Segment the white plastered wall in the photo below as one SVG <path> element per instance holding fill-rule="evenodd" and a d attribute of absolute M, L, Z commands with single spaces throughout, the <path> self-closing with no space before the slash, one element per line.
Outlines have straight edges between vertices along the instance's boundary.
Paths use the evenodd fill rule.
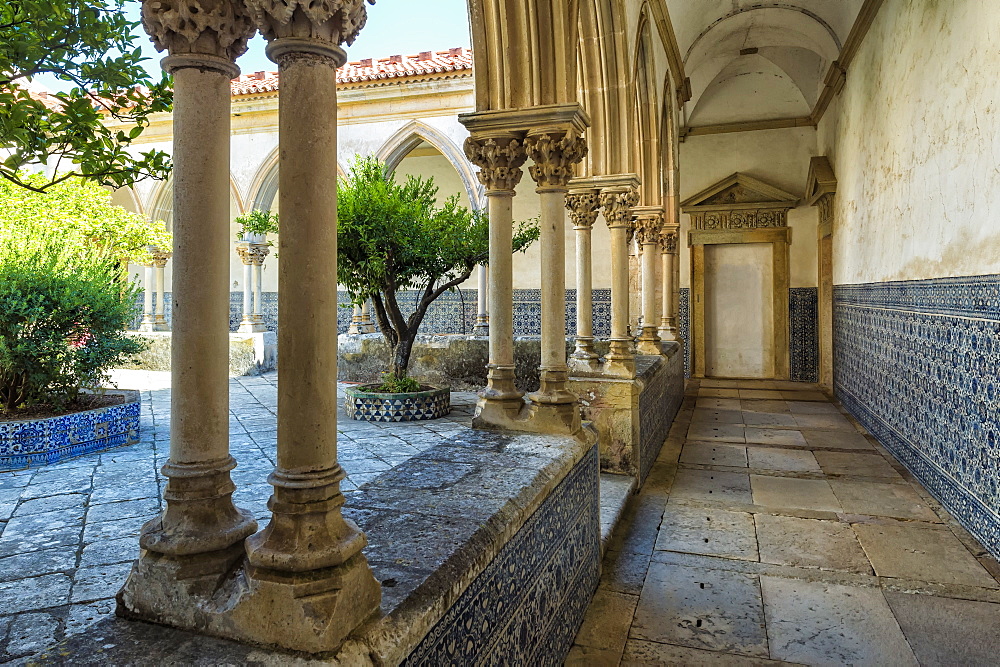
<path fill-rule="evenodd" d="M 955 2 L 916 0 L 885 0 L 848 72 L 846 86 L 819 124 L 818 141 L 821 154 L 829 155 L 838 179 L 835 215 L 834 256 L 834 283 L 846 284 L 1000 273 L 1000 86 L 995 85 L 1000 64 L 1000 3 L 990 0 L 971 0 Z"/>

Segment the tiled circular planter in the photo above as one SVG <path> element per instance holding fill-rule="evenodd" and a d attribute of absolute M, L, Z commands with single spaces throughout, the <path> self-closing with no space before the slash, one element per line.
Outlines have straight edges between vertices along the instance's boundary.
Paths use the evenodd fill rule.
<path fill-rule="evenodd" d="M 397 422 L 435 419 L 450 414 L 450 388 L 433 389 L 408 393 L 379 393 L 370 391 L 379 385 L 370 384 L 346 389 L 345 411 L 350 418 L 370 422 Z"/>
<path fill-rule="evenodd" d="M 107 392 L 111 394 L 125 395 L 125 402 L 117 405 L 42 419 L 0 422 L 0 471 L 52 464 L 69 458 L 135 443 L 139 440 L 140 396 L 138 391 L 126 390 Z"/>

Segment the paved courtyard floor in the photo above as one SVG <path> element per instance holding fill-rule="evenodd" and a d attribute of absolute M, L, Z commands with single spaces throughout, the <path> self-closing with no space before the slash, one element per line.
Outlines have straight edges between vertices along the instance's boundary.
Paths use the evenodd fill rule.
<path fill-rule="evenodd" d="M 164 483 L 160 470 L 168 455 L 170 406 L 169 373 L 119 371 L 114 378 L 120 387 L 142 389 L 141 443 L 100 454 L 90 455 L 31 470 L 0 473 L 0 662 L 35 653 L 73 634 L 114 611 L 114 598 L 138 553 L 138 531 L 142 524 L 160 511 Z M 439 420 L 401 424 L 374 424 L 352 421 L 339 414 L 338 459 L 349 476 L 340 487 L 347 494 L 470 426 L 476 395 L 466 392 L 452 392 L 452 414 Z M 277 373 L 230 379 L 230 448 L 239 465 L 231 475 L 239 490 L 233 495 L 237 505 L 251 510 L 263 526 L 270 516 L 266 506 L 272 487 L 265 480 L 274 467 L 276 440 Z"/>
<path fill-rule="evenodd" d="M 1000 594 L 997 562 L 890 457 L 820 393 L 788 383 L 708 380 L 690 383 L 684 407 L 642 491 L 632 499 L 605 555 L 603 578 L 568 663 L 591 666 L 626 664 L 726 665 L 774 663 L 900 665 L 1000 665 Z"/>

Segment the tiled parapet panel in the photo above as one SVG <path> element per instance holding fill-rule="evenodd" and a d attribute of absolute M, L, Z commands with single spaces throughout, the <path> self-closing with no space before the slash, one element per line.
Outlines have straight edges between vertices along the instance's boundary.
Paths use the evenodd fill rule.
<path fill-rule="evenodd" d="M 638 402 L 640 447 L 638 484 L 642 484 L 652 467 L 660 451 L 684 397 L 683 355 L 680 349 L 674 348 L 652 372 L 647 375 L 640 372 L 642 368 L 637 368 L 646 384 L 640 393 Z M 648 357 L 639 357 L 637 367 L 641 365 Z"/>
<path fill-rule="evenodd" d="M 836 395 L 850 412 L 924 484 L 996 557 L 1000 555 L 1000 375 L 1000 275 L 836 286 L 834 290 L 834 378 Z"/>
<path fill-rule="evenodd" d="M 135 443 L 139 438 L 140 405 L 138 392 L 126 391 L 123 404 L 43 419 L 0 422 L 0 472 L 56 463 L 69 458 Z"/>
<path fill-rule="evenodd" d="M 688 343 L 691 341 L 690 312 L 690 288 L 679 288 L 678 324 L 679 333 L 684 347 L 684 378 L 690 378 L 691 374 L 691 350 L 692 346 Z"/>
<path fill-rule="evenodd" d="M 404 662 L 407 666 L 457 664 L 561 665 L 579 628 L 600 576 L 600 546 L 598 453 L 595 445 L 575 466 L 514 536 L 480 574 Z"/>
<path fill-rule="evenodd" d="M 790 288 L 789 293 L 789 313 L 790 379 L 794 381 L 809 382 L 817 382 L 819 361 L 818 322 L 818 288 Z"/>

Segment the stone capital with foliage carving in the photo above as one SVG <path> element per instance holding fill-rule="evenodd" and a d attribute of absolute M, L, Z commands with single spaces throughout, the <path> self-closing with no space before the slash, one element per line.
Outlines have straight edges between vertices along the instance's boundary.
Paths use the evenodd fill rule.
<path fill-rule="evenodd" d="M 633 214 L 632 210 L 639 200 L 639 192 L 633 188 L 610 188 L 601 191 L 600 200 L 604 216 L 609 228 L 623 228 L 632 229 Z"/>
<path fill-rule="evenodd" d="M 535 163 L 529 167 L 529 173 L 540 188 L 565 188 L 573 175 L 573 165 L 580 162 L 587 156 L 588 148 L 585 139 L 571 132 L 546 132 L 528 136 L 525 140 L 525 147 L 528 154 Z"/>
<path fill-rule="evenodd" d="M 156 268 L 165 268 L 166 264 L 173 254 L 169 251 L 165 251 L 158 249 L 151 249 L 150 252 L 151 260 L 149 265 Z"/>
<path fill-rule="evenodd" d="M 662 213 L 644 213 L 637 216 L 635 220 L 635 233 L 639 244 L 644 245 L 653 245 L 659 243 L 658 238 L 662 225 Z"/>
<path fill-rule="evenodd" d="M 342 44 L 352 45 L 367 20 L 365 0 L 246 0 L 258 28 L 268 41 L 280 39 L 310 40 L 338 47 Z M 375 0 L 367 0 L 373 4 Z"/>
<path fill-rule="evenodd" d="M 238 0 L 143 0 L 141 14 L 143 26 L 152 39 L 154 46 L 160 51 L 168 50 L 171 56 L 184 55 L 207 56 L 219 58 L 233 62 L 246 51 L 248 39 L 256 32 L 249 12 L 243 2 Z"/>
<path fill-rule="evenodd" d="M 512 192 L 522 177 L 522 167 L 527 157 L 524 147 L 518 139 L 510 137 L 502 138 L 482 138 L 468 137 L 464 144 L 464 151 L 468 159 L 480 169 L 477 176 L 488 192 Z"/>
<path fill-rule="evenodd" d="M 596 220 L 600 207 L 599 191 L 595 190 L 570 191 L 566 196 L 565 206 L 576 229 L 590 229 Z"/>
<path fill-rule="evenodd" d="M 270 252 L 268 244 L 241 244 L 237 246 L 237 252 L 241 259 L 244 265 L 254 265 L 261 266 Z"/>
<path fill-rule="evenodd" d="M 660 230 L 658 237 L 659 243 L 663 252 L 672 254 L 677 252 L 678 244 L 678 231 L 675 229 L 665 227 Z"/>

